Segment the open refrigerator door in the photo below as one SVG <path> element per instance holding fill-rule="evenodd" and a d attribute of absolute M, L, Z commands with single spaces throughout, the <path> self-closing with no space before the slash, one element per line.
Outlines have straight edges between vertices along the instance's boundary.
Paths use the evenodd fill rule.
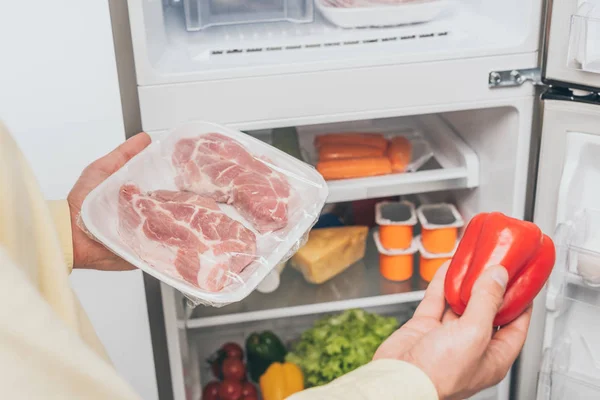
<path fill-rule="evenodd" d="M 595 360 L 600 360 L 598 333 L 600 326 L 600 292 L 597 287 L 600 247 L 596 237 L 600 230 L 600 212 L 598 208 L 600 168 L 600 106 L 593 96 L 577 97 L 558 89 L 544 94 L 544 112 L 534 220 L 546 234 L 552 234 L 557 248 L 557 261 L 545 294 L 536 299 L 528 338 L 520 359 L 517 383 L 517 399 L 561 399 L 565 398 L 582 399 L 596 398 L 600 376 Z"/>
<path fill-rule="evenodd" d="M 600 244 L 600 210 L 584 209 L 573 219 L 559 225 L 555 235 L 558 251 L 557 263 L 549 284 L 546 302 L 547 315 L 546 324 L 546 336 L 544 340 L 544 353 L 537 394 L 537 400 L 564 399 L 591 399 L 600 397 L 600 347 L 597 339 L 600 334 Z"/>

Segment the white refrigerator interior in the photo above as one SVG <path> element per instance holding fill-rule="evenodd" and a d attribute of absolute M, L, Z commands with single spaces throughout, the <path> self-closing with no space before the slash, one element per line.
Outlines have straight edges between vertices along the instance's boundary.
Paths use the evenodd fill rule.
<path fill-rule="evenodd" d="M 2 53 L 0 68 L 0 117 L 12 132 L 32 167 L 47 199 L 64 199 L 80 173 L 89 163 L 113 149 L 125 139 L 108 6 L 106 1 L 77 2 L 62 0 L 50 2 L 37 0 L 33 2 L 15 2 L 3 5 L 0 14 L 0 46 Z M 72 275 L 73 286 L 119 374 L 125 378 L 144 399 L 158 399 L 142 272 L 112 273 L 74 271 Z"/>

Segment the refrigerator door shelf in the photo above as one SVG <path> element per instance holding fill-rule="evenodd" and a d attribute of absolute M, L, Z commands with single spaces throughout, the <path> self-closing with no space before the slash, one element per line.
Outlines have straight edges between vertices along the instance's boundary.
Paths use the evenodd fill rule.
<path fill-rule="evenodd" d="M 600 306 L 600 210 L 590 209 L 584 209 L 575 215 L 573 219 L 559 225 L 554 236 L 555 244 L 557 248 L 557 260 L 552 274 L 549 281 L 548 295 L 546 303 L 549 311 L 560 311 L 565 307 L 566 299 L 579 301 Z"/>
<path fill-rule="evenodd" d="M 600 73 L 600 5 L 596 10 L 597 17 L 592 17 L 577 15 L 572 16 L 567 66 L 572 69 L 594 73 Z"/>
<path fill-rule="evenodd" d="M 551 12 L 549 13 L 545 52 L 544 69 L 543 73 L 544 79 L 554 86 L 570 87 L 590 91 L 597 91 L 600 86 L 600 0 L 553 0 L 551 4 Z"/>
<path fill-rule="evenodd" d="M 600 302 L 595 300 L 593 304 L 571 299 L 566 299 L 562 310 L 554 315 L 554 333 L 545 351 L 538 386 L 537 400 L 578 399 L 593 399 L 600 398 L 600 348 L 597 338 L 600 333 Z"/>

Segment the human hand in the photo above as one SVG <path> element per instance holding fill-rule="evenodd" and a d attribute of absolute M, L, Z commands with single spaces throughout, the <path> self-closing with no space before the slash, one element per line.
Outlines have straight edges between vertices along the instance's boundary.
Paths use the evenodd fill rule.
<path fill-rule="evenodd" d="M 136 269 L 135 267 L 122 259 L 88 236 L 76 223 L 84 200 L 90 192 L 151 143 L 150 135 L 142 132 L 132 137 L 108 154 L 86 167 L 72 189 L 67 198 L 70 210 L 73 241 L 73 253 L 74 268 L 116 271 Z"/>
<path fill-rule="evenodd" d="M 437 390 L 440 400 L 450 400 L 467 398 L 480 391 L 498 383 L 505 377 L 518 355 L 525 341 L 531 317 L 531 307 L 523 314 L 511 323 L 497 330 L 493 330 L 493 320 L 502 303 L 508 277 L 506 270 L 500 266 L 489 267 L 480 277 L 473 288 L 472 295 L 464 314 L 460 317 L 447 308 L 444 296 L 444 281 L 448 263 L 438 271 L 427 290 L 425 296 L 411 319 L 382 344 L 376 353 L 374 359 L 396 359 L 408 362 L 420 368 L 430 378 Z"/>

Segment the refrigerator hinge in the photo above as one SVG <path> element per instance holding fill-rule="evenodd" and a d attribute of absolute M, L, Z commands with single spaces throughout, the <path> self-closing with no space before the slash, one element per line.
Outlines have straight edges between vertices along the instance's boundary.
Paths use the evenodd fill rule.
<path fill-rule="evenodd" d="M 488 84 L 489 88 L 517 87 L 522 85 L 526 82 L 530 82 L 535 86 L 546 86 L 542 83 L 541 76 L 541 68 L 533 68 L 531 69 L 517 69 L 501 71 L 493 71 L 489 73 Z"/>

